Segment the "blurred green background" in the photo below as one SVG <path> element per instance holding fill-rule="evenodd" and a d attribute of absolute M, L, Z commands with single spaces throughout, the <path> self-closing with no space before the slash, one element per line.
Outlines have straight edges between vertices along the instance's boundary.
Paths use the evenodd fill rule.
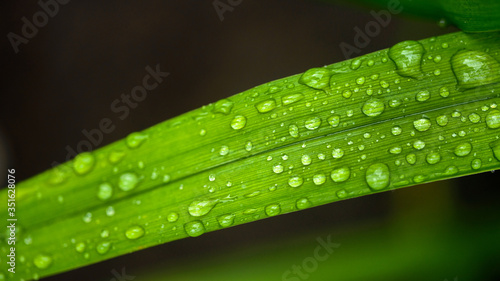
<path fill-rule="evenodd" d="M 339 45 L 343 42 L 354 45 L 355 27 L 363 28 L 374 19 L 366 7 L 297 0 L 245 0 L 223 14 L 224 20 L 220 20 L 212 1 L 149 1 L 112 0 L 108 1 L 72 1 L 60 7 L 60 11 L 26 44 L 21 44 L 16 55 L 6 36 L 2 42 L 1 64 L 3 68 L 0 110 L 1 176 L 5 178 L 5 167 L 16 168 L 19 181 L 50 168 L 54 161 L 63 162 L 67 155 L 66 146 L 74 148 L 85 138 L 81 131 L 97 128 L 101 118 L 110 118 L 117 127 L 113 132 L 105 135 L 99 147 L 120 139 L 133 131 L 138 131 L 180 114 L 269 81 L 305 71 L 310 68 L 345 60 Z M 500 180 L 498 173 L 485 173 L 459 179 L 435 183 L 344 201 L 207 234 L 198 238 L 176 241 L 52 277 L 45 280 L 119 280 L 112 272 L 125 272 L 130 280 L 171 280 L 437 280 L 500 280 L 500 207 L 498 203 Z M 456 31 L 453 27 L 440 28 L 435 22 L 393 14 L 389 24 L 362 49 L 359 55 L 389 47 L 402 40 L 416 40 Z M 109 108 L 113 101 L 142 82 L 146 65 L 157 65 L 171 74 L 122 120 Z M 31 18 L 40 8 L 36 1 L 4 1 L 0 4 L 2 34 L 21 33 L 22 17 Z M 341 245 L 323 261 L 312 262 L 318 238 L 325 239 Z M 292 273 L 283 279 L 283 274 L 295 266 L 302 266 L 303 275 Z"/>

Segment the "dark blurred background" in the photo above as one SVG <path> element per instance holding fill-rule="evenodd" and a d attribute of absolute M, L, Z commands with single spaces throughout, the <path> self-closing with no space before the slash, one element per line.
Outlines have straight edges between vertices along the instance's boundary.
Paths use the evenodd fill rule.
<path fill-rule="evenodd" d="M 345 60 L 339 45 L 342 41 L 352 45 L 356 26 L 362 28 L 373 18 L 368 11 L 379 8 L 296 0 L 245 0 L 224 13 L 222 22 L 213 4 L 239 1 L 162 1 L 158 0 L 138 1 L 121 0 L 97 1 L 74 1 L 59 6 L 59 10 L 26 44 L 21 43 L 17 54 L 6 35 L 12 32 L 22 36 L 23 16 L 32 21 L 33 15 L 42 9 L 36 1 L 3 1 L 0 5 L 3 38 L 1 46 L 2 83 L 0 108 L 1 176 L 5 176 L 6 167 L 16 168 L 18 180 L 25 179 L 50 168 L 53 162 L 63 162 L 68 154 L 66 146 L 74 148 L 84 137 L 81 130 L 98 128 L 101 118 L 109 117 L 117 127 L 112 133 L 104 135 L 102 146 L 180 114 L 269 81 L 302 72 L 310 68 Z M 46 279 L 51 280 L 111 280 L 113 268 L 119 273 L 125 266 L 127 273 L 141 280 L 235 280 L 232 276 L 248 277 L 256 274 L 254 280 L 263 280 L 258 273 L 270 280 L 281 280 L 281 273 L 292 265 L 288 261 L 271 263 L 265 257 L 283 258 L 280 251 L 299 264 L 305 256 L 300 252 L 293 257 L 293 248 L 303 247 L 305 253 L 314 249 L 317 237 L 329 235 L 343 246 L 331 258 L 336 264 L 345 263 L 344 269 L 359 272 L 353 276 L 319 269 L 307 280 L 455 280 L 472 280 L 472 276 L 478 280 L 500 280 L 499 257 L 497 239 L 484 241 L 483 234 L 498 230 L 500 216 L 498 200 L 500 181 L 498 174 L 485 173 L 480 175 L 404 189 L 345 201 L 204 235 L 198 238 L 172 242 Z M 362 49 L 360 55 L 389 47 L 402 40 L 416 40 L 456 31 L 453 27 L 442 28 L 434 21 L 393 15 L 390 23 Z M 111 103 L 141 83 L 148 66 L 157 66 L 171 74 L 122 121 L 110 108 Z M 357 263 L 362 256 L 393 253 L 392 261 L 382 275 L 370 275 L 370 268 Z M 407 242 L 395 248 L 392 237 L 409 237 Z M 451 241 L 463 247 L 439 248 L 442 243 Z M 424 252 L 417 258 L 410 253 L 416 249 Z M 414 266 L 399 264 L 400 257 L 409 256 L 404 262 Z M 364 271 L 373 278 L 356 277 Z M 380 248 L 356 246 L 357 242 Z M 389 243 L 386 250 L 379 243 Z M 468 264 L 471 269 L 466 271 L 463 264 Z M 380 237 L 374 233 L 386 233 Z"/>

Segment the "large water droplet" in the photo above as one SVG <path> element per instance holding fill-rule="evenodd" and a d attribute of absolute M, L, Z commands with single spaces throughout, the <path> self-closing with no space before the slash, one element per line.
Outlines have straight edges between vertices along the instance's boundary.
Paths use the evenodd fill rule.
<path fill-rule="evenodd" d="M 457 79 L 459 91 L 473 88 L 484 85 L 500 82 L 500 64 L 492 57 L 486 53 L 479 51 L 473 51 L 459 50 L 451 59 L 451 63 L 452 69 Z"/>
<path fill-rule="evenodd" d="M 456 156 L 462 157 L 466 156 L 471 153 L 472 147 L 471 143 L 467 142 L 465 142 L 456 146 L 454 152 Z"/>
<path fill-rule="evenodd" d="M 431 121 L 427 118 L 421 118 L 419 119 L 414 121 L 413 124 L 415 129 L 421 132 L 426 131 L 431 127 Z"/>
<path fill-rule="evenodd" d="M 367 100 L 362 107 L 362 111 L 366 116 L 373 117 L 377 116 L 383 113 L 384 109 L 384 105 L 382 101 L 380 99 L 374 98 L 370 98 L 372 99 Z"/>
<path fill-rule="evenodd" d="M 234 224 L 235 215 L 233 214 L 224 214 L 226 215 L 222 215 L 218 217 L 217 216 L 217 220 L 220 226 L 223 227 L 228 227 Z"/>
<path fill-rule="evenodd" d="M 336 148 L 332 150 L 332 157 L 336 159 L 339 159 L 343 157 L 344 155 L 344 150 L 340 148 Z"/>
<path fill-rule="evenodd" d="M 499 162 L 500 160 L 500 141 L 498 140 L 489 144 L 495 157 Z"/>
<path fill-rule="evenodd" d="M 273 165 L 273 172 L 277 174 L 282 173 L 284 169 L 284 167 L 280 164 L 275 164 L 277 165 Z"/>
<path fill-rule="evenodd" d="M 321 123 L 321 119 L 318 117 L 311 117 L 305 121 L 305 125 L 306 129 L 311 130 L 315 130 L 320 127 Z"/>
<path fill-rule="evenodd" d="M 500 111 L 496 109 L 493 109 L 487 114 L 486 119 L 486 123 L 487 127 L 491 129 L 495 129 L 500 128 Z"/>
<path fill-rule="evenodd" d="M 431 164 L 435 164 L 439 162 L 441 159 L 441 155 L 437 152 L 432 152 L 426 155 L 426 159 L 427 163 Z"/>
<path fill-rule="evenodd" d="M 129 134 L 126 139 L 126 143 L 129 148 L 133 149 L 138 147 L 143 143 L 145 142 L 148 137 L 146 134 L 138 132 L 134 132 L 134 133 Z"/>
<path fill-rule="evenodd" d="M 299 80 L 299 82 L 308 86 L 315 89 L 322 89 L 326 87 L 329 83 L 330 76 L 330 72 L 328 69 L 324 68 L 312 68 L 303 73 Z"/>
<path fill-rule="evenodd" d="M 301 198 L 296 201 L 296 205 L 297 209 L 301 210 L 304 209 L 311 207 L 312 203 L 306 198 Z"/>
<path fill-rule="evenodd" d="M 144 229 L 140 226 L 133 226 L 129 228 L 128 228 L 125 233 L 126 238 L 133 240 L 142 237 L 145 233 Z"/>
<path fill-rule="evenodd" d="M 413 147 L 418 150 L 420 150 L 424 148 L 426 144 L 425 143 L 425 142 L 421 140 L 417 140 L 413 143 Z"/>
<path fill-rule="evenodd" d="M 283 105 L 289 105 L 299 101 L 300 99 L 301 101 L 304 97 L 304 95 L 300 93 L 295 93 L 297 94 L 292 94 L 282 97 L 282 101 Z"/>
<path fill-rule="evenodd" d="M 289 126 L 289 132 L 290 136 L 294 137 L 295 138 L 299 137 L 299 130 L 298 126 L 292 124 L 292 125 Z"/>
<path fill-rule="evenodd" d="M 73 168 L 76 173 L 80 175 L 83 175 L 91 171 L 94 166 L 95 162 L 95 159 L 91 152 L 83 152 L 76 156 L 74 160 L 73 161 Z"/>
<path fill-rule="evenodd" d="M 205 233 L 205 228 L 202 222 L 198 220 L 194 221 L 192 221 L 185 224 L 184 227 L 185 231 L 189 237 L 197 237 Z"/>
<path fill-rule="evenodd" d="M 469 113 L 468 119 L 469 117 L 469 121 L 473 122 L 471 123 L 476 123 L 480 122 L 481 118 L 479 114 L 475 113 L 471 113 L 470 115 Z"/>
<path fill-rule="evenodd" d="M 472 169 L 476 170 L 481 168 L 482 164 L 482 163 L 481 159 L 477 158 L 472 160 L 471 165 Z"/>
<path fill-rule="evenodd" d="M 52 259 L 50 256 L 42 254 L 38 254 L 34 259 L 33 262 L 35 266 L 39 269 L 44 269 L 48 268 L 51 264 L 52 263 Z"/>
<path fill-rule="evenodd" d="M 279 204 L 270 204 L 265 207 L 265 211 L 266 215 L 271 216 L 275 216 L 281 213 L 281 209 Z"/>
<path fill-rule="evenodd" d="M 420 91 L 416 94 L 415 99 L 420 102 L 422 102 L 427 101 L 430 97 L 430 92 L 427 90 L 424 90 Z"/>
<path fill-rule="evenodd" d="M 305 155 L 302 155 L 301 160 L 302 164 L 307 166 L 308 164 L 309 166 L 312 162 L 312 158 L 307 154 L 303 154 Z"/>
<path fill-rule="evenodd" d="M 139 180 L 138 176 L 134 173 L 125 173 L 121 175 L 118 182 L 118 186 L 121 190 L 126 191 L 127 191 L 131 190 L 135 188 L 139 182 Z"/>
<path fill-rule="evenodd" d="M 167 216 L 167 221 L 171 223 L 173 223 L 177 221 L 179 217 L 178 213 L 174 212 L 170 212 Z"/>
<path fill-rule="evenodd" d="M 224 145 L 220 147 L 219 153 L 222 157 L 223 156 L 227 155 L 229 152 L 229 147 L 225 145 Z"/>
<path fill-rule="evenodd" d="M 404 41 L 392 46 L 389 50 L 388 55 L 391 60 L 396 64 L 397 73 L 402 76 L 407 77 L 418 79 L 423 76 L 421 69 L 421 63 L 423 55 L 425 51 L 421 43 L 414 41 Z"/>
<path fill-rule="evenodd" d="M 294 177 L 290 177 L 288 181 L 289 186 L 293 187 L 296 188 L 294 187 L 299 187 L 303 184 L 303 180 L 302 177 L 296 176 L 292 176 Z"/>
<path fill-rule="evenodd" d="M 447 125 L 448 123 L 448 116 L 446 115 L 441 115 L 436 118 L 436 121 L 438 125 L 443 127 Z"/>
<path fill-rule="evenodd" d="M 212 110 L 216 113 L 221 113 L 226 115 L 230 113 L 234 105 L 235 104 L 231 101 L 227 99 L 222 99 L 218 101 L 217 101 L 214 106 L 214 110 Z"/>
<path fill-rule="evenodd" d="M 96 251 L 100 254 L 106 254 L 109 250 L 111 247 L 111 243 L 107 241 L 102 241 L 104 242 L 100 242 L 96 247 Z"/>
<path fill-rule="evenodd" d="M 333 115 L 329 117 L 328 118 L 327 120 L 329 124 L 333 127 L 338 127 L 340 123 L 340 116 L 338 115 Z"/>
<path fill-rule="evenodd" d="M 394 136 L 399 135 L 402 133 L 402 128 L 399 126 L 395 126 L 391 128 L 391 132 Z"/>
<path fill-rule="evenodd" d="M 389 167 L 385 164 L 381 163 L 377 163 L 369 166 L 366 171 L 366 181 L 368 185 L 372 190 L 376 191 L 381 190 L 385 188 L 389 185 L 390 177 L 390 172 Z"/>
<path fill-rule="evenodd" d="M 417 159 L 415 154 L 413 153 L 411 153 L 407 155 L 406 158 L 407 162 L 412 165 L 415 164 Z"/>
<path fill-rule="evenodd" d="M 337 183 L 346 181 L 350 176 L 350 169 L 347 167 L 340 167 L 342 168 L 337 168 L 332 171 L 330 176 L 333 181 Z"/>
<path fill-rule="evenodd" d="M 246 117 L 241 115 L 236 115 L 232 120 L 230 126 L 235 130 L 239 130 L 245 127 L 247 121 Z"/>
<path fill-rule="evenodd" d="M 200 201 L 196 200 L 198 201 L 194 201 L 189 205 L 188 210 L 189 214 L 196 217 L 202 216 L 210 212 L 218 202 L 218 200 L 204 200 Z"/>
<path fill-rule="evenodd" d="M 104 201 L 110 199 L 113 193 L 113 189 L 110 183 L 101 183 L 99 186 L 97 196 L 99 199 Z"/>
<path fill-rule="evenodd" d="M 261 113 L 266 113 L 276 108 L 276 101 L 273 99 L 269 99 L 260 102 L 257 104 L 256 105 L 256 109 Z"/>
<path fill-rule="evenodd" d="M 313 177 L 313 181 L 315 185 L 321 185 L 325 183 L 326 181 L 326 176 L 323 174 L 315 174 Z"/>

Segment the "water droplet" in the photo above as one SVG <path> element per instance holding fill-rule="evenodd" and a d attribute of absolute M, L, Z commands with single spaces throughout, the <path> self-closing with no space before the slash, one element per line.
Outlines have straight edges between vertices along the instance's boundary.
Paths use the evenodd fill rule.
<path fill-rule="evenodd" d="M 389 101 L 389 105 L 392 109 L 393 108 L 400 106 L 402 103 L 402 101 L 398 99 L 393 99 Z"/>
<path fill-rule="evenodd" d="M 321 185 L 325 183 L 326 181 L 326 176 L 323 174 L 315 174 L 313 177 L 313 181 L 315 185 Z"/>
<path fill-rule="evenodd" d="M 389 153 L 394 154 L 400 154 L 402 152 L 402 148 L 399 146 L 393 146 L 395 147 L 391 147 L 389 150 Z"/>
<path fill-rule="evenodd" d="M 447 125 L 448 123 L 448 119 L 447 115 L 441 115 L 436 118 L 436 121 L 439 126 L 443 126 L 443 127 Z"/>
<path fill-rule="evenodd" d="M 244 195 L 244 197 L 248 198 L 252 198 L 257 196 L 261 194 L 261 192 L 259 191 L 255 191 L 253 192 L 252 192 L 248 194 Z"/>
<path fill-rule="evenodd" d="M 189 205 L 188 209 L 189 215 L 197 217 L 202 216 L 210 212 L 218 202 L 218 200 L 204 200 L 200 201 L 196 200 L 198 201 L 194 201 Z"/>
<path fill-rule="evenodd" d="M 100 238 L 105 238 L 109 237 L 109 231 L 107 229 L 103 229 L 105 230 L 102 230 L 100 236 L 102 237 Z"/>
<path fill-rule="evenodd" d="M 358 58 L 351 60 L 351 64 L 350 67 L 353 71 L 354 70 L 358 69 L 361 65 L 362 60 Z"/>
<path fill-rule="evenodd" d="M 112 206 L 108 206 L 106 209 L 106 215 L 110 217 L 114 215 L 115 213 L 115 211 L 113 207 Z"/>
<path fill-rule="evenodd" d="M 218 217 L 217 218 L 218 224 L 219 222 L 220 227 L 228 227 L 233 225 L 234 223 L 235 215 L 233 214 L 225 214 Z"/>
<path fill-rule="evenodd" d="M 132 149 L 137 148 L 149 137 L 146 134 L 138 132 L 134 132 L 134 133 L 129 134 L 126 139 L 126 143 L 128 147 Z"/>
<path fill-rule="evenodd" d="M 246 117 L 241 115 L 236 115 L 232 120 L 230 126 L 235 130 L 239 130 L 245 127 L 247 121 Z"/>
<path fill-rule="evenodd" d="M 217 101 L 214 106 L 214 113 L 221 113 L 227 115 L 230 113 L 234 105 L 235 104 L 231 101 L 227 99 L 222 99 L 218 101 Z"/>
<path fill-rule="evenodd" d="M 322 89 L 324 88 L 329 84 L 330 72 L 328 69 L 324 68 L 312 68 L 303 73 L 299 80 L 299 82 L 308 86 L 315 89 Z"/>
<path fill-rule="evenodd" d="M 481 168 L 482 167 L 482 163 L 481 159 L 477 158 L 472 160 L 471 165 L 472 169 L 476 170 Z"/>
<path fill-rule="evenodd" d="M 303 99 L 304 97 L 304 95 L 300 93 L 296 93 L 298 94 L 293 94 L 287 95 L 283 97 L 282 96 L 282 101 L 283 105 L 289 105 L 299 101 Z"/>
<path fill-rule="evenodd" d="M 441 159 L 441 155 L 437 152 L 431 152 L 426 155 L 426 159 L 427 163 L 432 164 L 430 165 L 438 163 Z"/>
<path fill-rule="evenodd" d="M 347 167 L 342 167 L 340 168 L 335 169 L 331 172 L 331 176 L 330 174 L 332 180 L 337 183 L 346 181 L 350 176 L 350 169 Z"/>
<path fill-rule="evenodd" d="M 424 148 L 426 144 L 425 143 L 424 141 L 418 140 L 413 143 L 413 147 L 418 150 L 420 150 Z"/>
<path fill-rule="evenodd" d="M 473 123 L 477 123 L 479 122 L 481 118 L 479 114 L 476 113 L 472 113 L 468 115 L 469 120 Z"/>
<path fill-rule="evenodd" d="M 184 227 L 185 230 L 188 236 L 193 237 L 197 237 L 205 233 L 205 228 L 202 222 L 198 220 L 194 221 L 192 221 L 185 224 Z"/>
<path fill-rule="evenodd" d="M 224 145 L 220 147 L 219 153 L 222 157 L 223 156 L 227 155 L 229 152 L 229 147 L 225 145 Z"/>
<path fill-rule="evenodd" d="M 490 143 L 490 146 L 495 157 L 499 162 L 500 160 L 500 141 L 497 140 L 497 141 Z"/>
<path fill-rule="evenodd" d="M 352 96 L 352 92 L 349 90 L 345 90 L 342 92 L 342 96 L 347 99 L 351 97 Z"/>
<path fill-rule="evenodd" d="M 294 187 L 300 187 L 303 183 L 303 179 L 301 177 L 297 176 L 293 176 L 289 178 L 288 182 L 289 186 L 296 188 Z"/>
<path fill-rule="evenodd" d="M 407 162 L 412 165 L 416 163 L 416 155 L 412 153 L 411 153 L 407 155 L 406 158 Z"/>
<path fill-rule="evenodd" d="M 125 153 L 125 152 L 119 150 L 115 150 L 111 152 L 110 152 L 108 156 L 108 159 L 110 163 L 115 164 L 121 161 L 126 154 Z"/>
<path fill-rule="evenodd" d="M 106 254 L 109 250 L 111 247 L 111 243 L 106 241 L 102 241 L 104 242 L 100 242 L 96 247 L 96 251 L 100 254 Z"/>
<path fill-rule="evenodd" d="M 381 80 L 379 83 L 382 88 L 388 88 L 390 86 L 389 83 L 384 80 Z"/>
<path fill-rule="evenodd" d="M 121 190 L 126 191 L 127 191 L 131 190 L 135 188 L 139 182 L 139 180 L 138 176 L 134 173 L 125 173 L 121 175 L 118 182 L 118 186 Z"/>
<path fill-rule="evenodd" d="M 253 145 L 252 142 L 248 141 L 245 145 L 245 150 L 249 152 L 253 149 Z"/>
<path fill-rule="evenodd" d="M 416 95 L 416 97 L 415 97 L 417 101 L 422 102 L 427 101 L 430 97 L 430 92 L 427 90 L 421 90 L 423 91 L 419 91 Z"/>
<path fill-rule="evenodd" d="M 413 78 L 418 79 L 423 76 L 421 69 L 421 62 L 425 51 L 423 45 L 416 41 L 404 41 L 395 45 L 389 49 L 388 55 L 391 60 L 396 64 L 396 72 L 401 76 Z"/>
<path fill-rule="evenodd" d="M 38 254 L 34 259 L 33 262 L 35 266 L 39 269 L 45 269 L 49 267 L 52 263 L 52 259 L 50 256 L 42 254 Z"/>
<path fill-rule="evenodd" d="M 276 108 L 276 101 L 273 99 L 269 99 L 258 103 L 257 105 L 256 103 L 256 109 L 261 113 L 266 113 Z"/>
<path fill-rule="evenodd" d="M 110 199 L 113 193 L 113 189 L 110 183 L 101 183 L 99 186 L 97 196 L 99 199 L 104 201 Z"/>
<path fill-rule="evenodd" d="M 321 119 L 318 117 L 311 117 L 305 121 L 305 125 L 306 129 L 311 130 L 315 130 L 320 127 L 321 123 Z"/>
<path fill-rule="evenodd" d="M 329 124 L 333 127 L 338 127 L 340 123 L 340 116 L 338 115 L 333 115 L 329 117 L 328 118 L 327 120 Z"/>
<path fill-rule="evenodd" d="M 396 136 L 396 135 L 400 135 L 402 132 L 402 128 L 399 126 L 395 126 L 391 128 L 391 133 Z"/>
<path fill-rule="evenodd" d="M 385 188 L 389 185 L 390 177 L 390 172 L 389 167 L 385 164 L 381 163 L 377 163 L 369 166 L 366 171 L 366 181 L 368 185 L 372 190 L 376 191 L 381 190 Z"/>
<path fill-rule="evenodd" d="M 289 126 L 289 133 L 292 137 L 296 138 L 299 137 L 299 129 L 295 124 L 294 126 L 293 124 Z"/>
<path fill-rule="evenodd" d="M 167 216 L 167 221 L 171 223 L 173 223 L 177 221 L 179 217 L 178 213 L 174 212 L 170 212 Z"/>
<path fill-rule="evenodd" d="M 365 77 L 359 77 L 356 79 L 356 83 L 359 85 L 363 85 L 365 82 Z"/>
<path fill-rule="evenodd" d="M 440 96 L 444 98 L 448 97 L 450 93 L 449 92 L 448 88 L 445 86 L 444 86 L 440 88 L 439 91 Z"/>
<path fill-rule="evenodd" d="M 205 129 L 201 129 L 199 133 L 200 136 L 205 136 L 207 131 Z"/>
<path fill-rule="evenodd" d="M 332 153 L 332 157 L 336 159 L 339 159 L 343 157 L 344 155 L 344 150 L 340 148 L 337 148 L 333 149 Z"/>
<path fill-rule="evenodd" d="M 366 116 L 373 117 L 377 116 L 383 113 L 384 109 L 384 105 L 382 101 L 380 99 L 374 98 L 370 98 L 372 99 L 367 100 L 362 107 L 362 111 Z"/>
<path fill-rule="evenodd" d="M 80 175 L 83 175 L 91 171 L 91 170 L 94 166 L 95 162 L 95 159 L 91 152 L 84 152 L 79 154 L 78 154 L 73 161 L 73 168 L 76 173 Z"/>
<path fill-rule="evenodd" d="M 471 143 L 467 142 L 465 142 L 456 146 L 454 152 L 456 156 L 462 157 L 466 156 L 471 153 L 472 147 Z"/>
<path fill-rule="evenodd" d="M 279 204 L 270 204 L 265 207 L 265 211 L 266 215 L 271 216 L 275 216 L 281 213 L 281 209 Z"/>
<path fill-rule="evenodd" d="M 304 209 L 311 207 L 312 204 L 311 203 L 307 198 L 301 198 L 296 201 L 296 205 L 297 209 L 301 210 Z"/>
<path fill-rule="evenodd" d="M 140 226 L 133 226 L 129 228 L 128 228 L 125 233 L 126 238 L 133 240 L 142 237 L 145 233 L 144 229 Z"/>
<path fill-rule="evenodd" d="M 473 51 L 459 50 L 451 59 L 451 64 L 453 72 L 457 78 L 459 90 L 463 91 L 464 90 L 494 83 L 500 82 L 500 64 L 492 57 L 486 53 L 479 51 Z"/>
<path fill-rule="evenodd" d="M 281 164 L 277 164 L 273 166 L 273 172 L 278 174 L 283 172 L 284 168 Z"/>
<path fill-rule="evenodd" d="M 85 251 L 86 245 L 84 242 L 81 242 L 75 245 L 75 250 L 80 253 L 83 253 Z"/>
<path fill-rule="evenodd" d="M 84 218 L 82 218 L 85 223 L 90 223 L 92 219 L 92 213 L 88 212 L 82 217 Z"/>
<path fill-rule="evenodd" d="M 486 123 L 487 127 L 491 129 L 495 129 L 500 128 L 500 111 L 495 109 L 489 112 L 486 117 Z"/>
<path fill-rule="evenodd" d="M 419 119 L 414 121 L 413 123 L 414 127 L 416 130 L 421 132 L 426 131 L 431 127 L 431 121 L 427 118 L 421 118 Z"/>
<path fill-rule="evenodd" d="M 312 161 L 312 159 L 309 155 L 305 154 L 303 156 L 302 154 L 301 161 L 303 165 L 310 165 Z"/>
<path fill-rule="evenodd" d="M 325 160 L 326 159 L 326 155 L 322 153 L 318 153 L 318 155 L 317 156 L 319 160 Z"/>

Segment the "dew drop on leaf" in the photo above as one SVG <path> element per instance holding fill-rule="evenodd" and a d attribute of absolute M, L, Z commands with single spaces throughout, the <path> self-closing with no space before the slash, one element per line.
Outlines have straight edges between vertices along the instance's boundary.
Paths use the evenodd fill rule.
<path fill-rule="evenodd" d="M 451 64 L 453 72 L 458 82 L 458 89 L 462 91 L 468 89 L 490 84 L 500 82 L 500 64 L 492 57 L 488 54 L 480 51 L 475 51 L 459 50 L 451 59 Z"/>
<path fill-rule="evenodd" d="M 53 260 L 52 259 L 50 256 L 43 254 L 39 254 L 34 258 L 33 262 L 35 266 L 39 269 L 45 269 L 49 267 L 51 265 Z"/>
<path fill-rule="evenodd" d="M 125 233 L 126 238 L 132 240 L 137 239 L 143 236 L 145 233 L 144 229 L 140 226 L 133 226 L 129 228 L 128 228 Z"/>
<path fill-rule="evenodd" d="M 340 148 L 337 148 L 333 149 L 332 153 L 332 157 L 336 159 L 339 159 L 343 157 L 344 155 L 344 150 Z"/>
<path fill-rule="evenodd" d="M 288 182 L 289 186 L 294 187 L 299 187 L 303 184 L 303 180 L 302 177 L 298 176 L 293 176 L 289 178 Z"/>
<path fill-rule="evenodd" d="M 318 117 L 311 117 L 305 121 L 305 125 L 306 129 L 311 130 L 315 130 L 320 127 L 321 123 L 321 119 Z"/>
<path fill-rule="evenodd" d="M 295 138 L 299 137 L 299 130 L 298 126 L 292 124 L 292 125 L 289 126 L 289 132 L 290 136 L 294 137 Z"/>
<path fill-rule="evenodd" d="M 495 110 L 491 110 L 486 116 L 486 123 L 487 127 L 491 129 L 495 129 L 500 128 L 500 110 L 494 109 Z"/>
<path fill-rule="evenodd" d="M 106 183 L 101 183 L 99 186 L 97 196 L 99 199 L 104 201 L 110 199 L 113 193 L 113 189 L 111 185 L 111 184 L 104 182 Z"/>
<path fill-rule="evenodd" d="M 215 206 L 218 202 L 218 200 L 206 200 L 200 201 L 196 200 L 198 201 L 194 201 L 189 205 L 188 209 L 189 215 L 197 217 L 202 216 L 210 212 Z"/>
<path fill-rule="evenodd" d="M 245 116 L 240 115 L 236 115 L 232 120 L 230 126 L 235 130 L 239 130 L 245 127 L 246 125 L 247 120 Z"/>
<path fill-rule="evenodd" d="M 368 185 L 372 190 L 376 191 L 381 190 L 385 188 L 389 185 L 390 177 L 390 171 L 387 165 L 382 163 L 377 163 L 369 166 L 366 171 L 366 181 Z"/>
<path fill-rule="evenodd" d="M 414 128 L 418 131 L 423 132 L 428 130 L 431 126 L 431 121 L 427 118 L 420 118 L 420 119 L 413 121 Z"/>
<path fill-rule="evenodd" d="M 326 181 L 326 176 L 323 174 L 316 174 L 313 176 L 313 180 L 314 184 L 318 186 L 324 184 Z"/>
<path fill-rule="evenodd" d="M 304 154 L 303 156 L 302 154 L 301 160 L 302 164 L 306 166 L 311 164 L 312 160 L 312 159 L 308 154 Z"/>
<path fill-rule="evenodd" d="M 118 181 L 118 186 L 121 190 L 126 191 L 127 191 L 131 190 L 135 188 L 139 182 L 139 178 L 138 177 L 135 173 L 132 173 L 128 172 L 130 173 L 125 173 L 121 175 Z"/>
<path fill-rule="evenodd" d="M 75 172 L 79 175 L 83 175 L 91 171 L 94 166 L 95 162 L 95 158 L 92 153 L 88 152 L 84 152 L 79 154 L 78 154 L 73 161 L 73 168 Z"/>
<path fill-rule="evenodd" d="M 394 45 L 389 49 L 388 54 L 389 58 L 396 64 L 396 72 L 401 76 L 413 78 L 418 79 L 423 76 L 421 69 L 421 63 L 425 50 L 421 43 L 414 41 L 404 41 Z"/>
<path fill-rule="evenodd" d="M 273 165 L 273 172 L 277 174 L 282 173 L 284 169 L 284 167 L 280 164 L 275 164 L 277 165 Z"/>
<path fill-rule="evenodd" d="M 438 163 L 441 159 L 441 155 L 437 152 L 431 152 L 426 155 L 426 161 L 427 163 L 432 165 Z"/>
<path fill-rule="evenodd" d="M 330 72 L 328 69 L 324 68 L 312 68 L 303 73 L 301 77 L 299 79 L 299 83 L 304 84 L 312 88 L 317 89 L 322 89 L 326 87 L 329 83 L 330 76 Z"/>
<path fill-rule="evenodd" d="M 276 108 L 276 101 L 273 99 L 269 99 L 260 102 L 256 104 L 256 109 L 261 113 L 266 113 L 271 111 Z"/>
<path fill-rule="evenodd" d="M 463 142 L 465 143 L 461 143 L 456 146 L 454 152 L 456 156 L 463 157 L 468 155 L 471 153 L 472 147 L 471 143 L 467 142 Z"/>
<path fill-rule="evenodd" d="M 337 168 L 332 171 L 330 176 L 333 181 L 337 183 L 342 182 L 343 182 L 349 179 L 350 175 L 350 169 L 347 167 L 339 167 L 341 168 Z"/>
<path fill-rule="evenodd" d="M 214 113 L 221 113 L 226 115 L 230 113 L 234 105 L 235 104 L 231 101 L 227 99 L 221 99 L 214 104 L 214 110 L 213 108 Z"/>
<path fill-rule="evenodd" d="M 138 132 L 134 132 L 134 133 L 129 134 L 126 139 L 126 143 L 128 147 L 132 149 L 137 148 L 143 143 L 145 142 L 145 140 L 149 137 L 146 134 Z"/>
<path fill-rule="evenodd" d="M 416 94 L 415 99 L 420 102 L 422 102 L 427 101 L 430 97 L 430 92 L 427 90 L 424 90 L 420 91 Z"/>
<path fill-rule="evenodd" d="M 482 163 L 481 159 L 477 158 L 472 160 L 471 165 L 472 169 L 476 170 L 481 168 L 482 167 Z"/>
<path fill-rule="evenodd" d="M 338 127 L 340 123 L 340 116 L 338 115 L 333 115 L 327 118 L 327 122 L 333 127 Z"/>
<path fill-rule="evenodd" d="M 233 225 L 234 223 L 235 215 L 233 214 L 227 214 L 217 217 L 218 224 L 219 222 L 220 227 L 228 227 Z"/>
<path fill-rule="evenodd" d="M 371 98 L 364 103 L 362 107 L 362 111 L 366 116 L 373 117 L 377 116 L 383 113 L 384 109 L 384 105 L 382 101 L 379 99 L 375 98 Z"/>
<path fill-rule="evenodd" d="M 265 207 L 265 212 L 267 216 L 275 216 L 281 213 L 281 208 L 279 204 L 270 204 Z"/>
<path fill-rule="evenodd" d="M 308 208 L 312 206 L 311 202 L 306 198 L 301 198 L 297 200 L 296 201 L 296 205 L 297 209 L 301 210 L 304 209 Z"/>
<path fill-rule="evenodd" d="M 107 241 L 103 241 L 98 244 L 97 243 L 96 250 L 99 254 L 105 254 L 109 251 L 111 247 L 111 243 Z"/>
<path fill-rule="evenodd" d="M 177 221 L 179 217 L 178 213 L 174 212 L 170 212 L 167 216 L 167 221 L 171 223 L 173 223 Z"/>
<path fill-rule="evenodd" d="M 298 94 L 293 94 L 287 95 L 282 97 L 282 102 L 284 106 L 289 105 L 299 101 L 303 99 L 304 97 L 304 95 L 300 93 L 296 93 Z"/>
<path fill-rule="evenodd" d="M 205 228 L 202 222 L 198 220 L 194 221 L 192 221 L 185 224 L 184 227 L 186 234 L 191 237 L 197 237 L 205 233 Z"/>

